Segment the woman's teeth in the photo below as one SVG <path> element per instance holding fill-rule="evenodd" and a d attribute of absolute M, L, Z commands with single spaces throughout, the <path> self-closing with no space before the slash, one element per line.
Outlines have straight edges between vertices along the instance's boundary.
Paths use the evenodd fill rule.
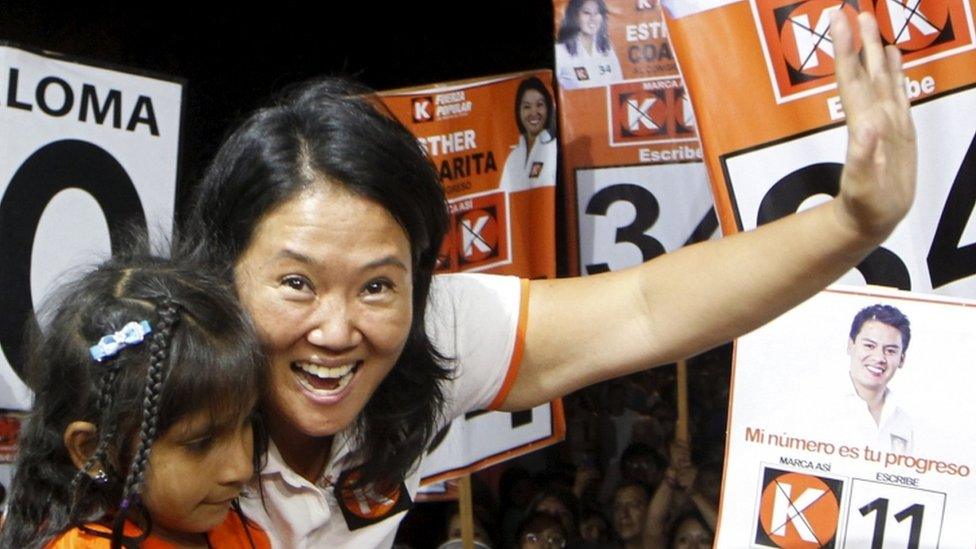
<path fill-rule="evenodd" d="M 349 383 L 358 367 L 359 363 L 357 362 L 335 367 L 329 367 L 303 362 L 295 362 L 291 367 L 305 375 L 299 375 L 299 382 L 307 389 L 318 392 L 333 393 L 339 392 Z"/>

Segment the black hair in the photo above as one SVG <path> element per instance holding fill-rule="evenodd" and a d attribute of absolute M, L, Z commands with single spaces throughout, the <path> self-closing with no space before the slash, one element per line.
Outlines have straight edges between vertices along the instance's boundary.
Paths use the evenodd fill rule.
<path fill-rule="evenodd" d="M 687 520 L 696 520 L 703 528 L 707 532 L 714 538 L 714 532 L 702 515 L 697 509 L 693 508 L 680 513 L 670 524 L 667 539 L 667 549 L 673 548 L 677 539 L 677 535 L 681 525 Z"/>
<path fill-rule="evenodd" d="M 193 413 L 208 412 L 215 422 L 251 415 L 267 373 L 252 327 L 224 282 L 200 272 L 199 267 L 145 255 L 129 255 L 109 260 L 56 292 L 40 311 L 28 340 L 27 383 L 36 396 L 21 439 L 6 520 L 0 538 L 0 547 L 42 547 L 64 531 L 76 527 L 111 538 L 113 547 L 133 547 L 150 534 L 151 519 L 139 500 L 153 441 L 178 421 Z M 75 467 L 64 440 L 67 427 L 78 420 L 94 424 L 98 441 L 82 469 Z M 151 333 L 97 361 L 89 350 L 105 336 L 114 334 L 147 320 Z M 122 526 L 128 518 L 145 521 L 144 533 L 136 539 L 122 535 Z M 258 428 L 255 434 L 255 462 L 264 452 L 264 439 Z M 111 537 L 85 526 L 96 522 L 112 529 Z M 91 477 L 100 470 L 101 482 Z"/>
<path fill-rule="evenodd" d="M 639 442 L 632 442 L 623 451 L 619 459 L 618 464 L 622 478 L 627 478 L 626 468 L 628 463 L 641 458 L 647 458 L 657 469 L 661 473 L 668 467 L 668 459 L 653 447 L 645 443 Z M 643 479 L 633 479 L 637 481 Z"/>
<path fill-rule="evenodd" d="M 521 81 L 518 87 L 515 95 L 514 110 L 516 123 L 519 131 L 522 135 L 527 137 L 527 131 L 521 119 L 520 112 L 521 102 L 525 93 L 530 90 L 536 91 L 542 95 L 546 108 L 546 119 L 544 123 L 544 128 L 550 135 L 549 141 L 555 139 L 555 131 L 556 119 L 554 111 L 554 104 L 553 99 L 548 89 L 539 77 L 532 76 Z"/>
<path fill-rule="evenodd" d="M 578 55 L 576 38 L 580 30 L 578 23 L 578 16 L 584 4 L 589 1 L 595 2 L 603 19 L 595 41 L 596 48 L 600 53 L 605 54 L 611 50 L 607 21 L 608 11 L 604 0 L 570 0 L 557 34 L 557 42 L 564 45 L 569 53 L 574 56 Z"/>
<path fill-rule="evenodd" d="M 235 264 L 251 243 L 256 225 L 273 209 L 318 183 L 336 184 L 383 207 L 403 228 L 410 243 L 413 272 L 413 321 L 400 358 L 358 416 L 356 427 L 363 473 L 354 484 L 392 487 L 403 480 L 434 434 L 444 399 L 440 383 L 451 374 L 425 332 L 425 311 L 437 255 L 448 226 L 446 199 L 434 167 L 414 136 L 385 109 L 370 89 L 345 79 L 327 78 L 305 82 L 287 91 L 276 102 L 251 114 L 224 142 L 198 188 L 182 240 L 189 254 L 203 256 L 231 281 Z"/>
<path fill-rule="evenodd" d="M 572 524 L 567 525 L 563 523 L 563 528 L 568 531 L 566 535 L 570 538 L 574 538 L 578 537 L 579 512 L 579 502 L 572 491 L 559 485 L 554 484 L 544 488 L 538 492 L 530 503 L 526 511 L 526 515 L 531 515 L 538 512 L 546 512 L 539 510 L 539 507 L 545 499 L 554 498 L 558 500 L 561 504 L 571 515 Z M 561 521 L 563 517 L 556 517 Z"/>
<path fill-rule="evenodd" d="M 612 496 L 614 500 L 618 493 L 627 488 L 636 488 L 641 490 L 645 495 L 649 504 L 656 490 L 647 483 L 642 481 L 625 481 L 618 484 L 614 490 Z"/>
<path fill-rule="evenodd" d="M 899 330 L 902 340 L 902 353 L 906 353 L 911 337 L 910 321 L 900 310 L 893 306 L 885 304 L 875 304 L 860 310 L 854 317 L 849 335 L 850 341 L 854 341 L 861 330 L 865 322 L 874 320 L 895 328 Z"/>
<path fill-rule="evenodd" d="M 547 513 L 541 512 L 535 512 L 526 516 L 519 524 L 517 530 L 517 543 L 519 547 L 521 546 L 522 538 L 533 530 L 540 530 L 548 528 L 556 528 L 561 531 L 565 540 L 570 541 L 572 533 L 566 531 L 565 527 L 559 518 Z"/>

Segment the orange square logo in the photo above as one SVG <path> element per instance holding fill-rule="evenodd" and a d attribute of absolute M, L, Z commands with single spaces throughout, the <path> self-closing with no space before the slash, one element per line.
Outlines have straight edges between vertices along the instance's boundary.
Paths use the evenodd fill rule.
<path fill-rule="evenodd" d="M 857 12 L 867 11 L 875 14 L 884 44 L 897 46 L 902 51 L 904 66 L 909 67 L 973 48 L 973 27 L 967 0 L 753 0 L 752 6 L 777 100 L 782 103 L 835 88 L 834 71 L 834 51 L 829 29 L 829 20 L 832 13 L 842 11 L 855 26 Z"/>
<path fill-rule="evenodd" d="M 477 271 L 508 263 L 509 259 L 508 244 L 508 215 L 504 191 L 452 201 L 449 205 L 451 216 L 451 225 L 440 250 L 437 270 L 442 271 Z"/>
<path fill-rule="evenodd" d="M 695 140 L 696 136 L 695 122 L 691 105 L 682 80 L 675 77 L 666 77 L 611 85 L 608 89 L 609 102 L 611 146 Z"/>

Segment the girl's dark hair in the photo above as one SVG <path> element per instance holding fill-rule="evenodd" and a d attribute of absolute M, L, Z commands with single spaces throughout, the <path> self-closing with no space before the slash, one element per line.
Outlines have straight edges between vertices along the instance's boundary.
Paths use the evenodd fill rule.
<path fill-rule="evenodd" d="M 522 122 L 520 114 L 520 107 L 524 94 L 529 90 L 535 90 L 541 94 L 545 103 L 547 112 L 544 128 L 550 135 L 550 141 L 555 138 L 555 131 L 556 119 L 554 111 L 554 105 L 553 98 L 543 82 L 537 77 L 532 76 L 522 80 L 515 95 L 515 101 L 514 110 L 516 123 L 519 131 L 523 136 L 527 136 L 527 131 Z"/>
<path fill-rule="evenodd" d="M 257 223 L 273 209 L 319 182 L 336 184 L 383 207 L 403 228 L 410 242 L 413 273 L 413 322 L 402 354 L 358 417 L 356 428 L 363 465 L 357 485 L 373 484 L 391 486 L 401 482 L 434 434 L 434 426 L 444 402 L 440 382 L 450 375 L 424 330 L 427 299 L 438 252 L 448 225 L 445 195 L 434 167 L 412 134 L 385 109 L 370 89 L 343 79 L 329 78 L 305 82 L 286 92 L 278 101 L 251 114 L 224 142 L 198 188 L 181 242 L 189 254 L 206 258 L 231 281 L 235 264 L 250 243 Z"/>
<path fill-rule="evenodd" d="M 208 412 L 215 422 L 251 415 L 267 370 L 251 325 L 224 282 L 201 273 L 198 267 L 149 256 L 130 256 L 107 261 L 75 282 L 62 287 L 42 309 L 28 344 L 27 383 L 36 396 L 22 435 L 8 510 L 0 541 L 2 547 L 42 547 L 68 529 L 96 522 L 113 528 L 112 545 L 136 546 L 142 538 L 122 537 L 124 519 L 140 514 L 152 528 L 139 499 L 153 441 L 179 420 L 192 413 Z M 81 471 L 74 464 L 63 441 L 66 428 L 76 420 L 94 423 L 99 441 Z M 97 363 L 89 351 L 103 337 L 120 331 L 130 322 L 148 321 L 151 331 L 141 342 L 127 346 Z M 255 433 L 255 460 L 263 453 L 264 439 L 259 431 Z M 106 473 L 109 481 L 99 485 L 90 475 L 100 468 Z"/>
<path fill-rule="evenodd" d="M 595 41 L 596 48 L 602 54 L 607 54 L 611 48 L 607 23 L 608 11 L 604 0 L 570 0 L 557 34 L 557 42 L 563 44 L 572 57 L 578 55 L 576 38 L 580 30 L 578 22 L 578 16 L 584 4 L 589 1 L 595 2 L 603 19 Z"/>

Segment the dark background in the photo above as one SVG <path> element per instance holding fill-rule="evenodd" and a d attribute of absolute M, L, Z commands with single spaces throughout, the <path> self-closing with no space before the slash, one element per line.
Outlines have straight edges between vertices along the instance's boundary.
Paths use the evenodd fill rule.
<path fill-rule="evenodd" d="M 509 0 L 474 2 L 468 0 L 411 2 L 353 0 L 297 5 L 286 2 L 264 2 L 260 11 L 232 4 L 221 11 L 207 2 L 184 5 L 151 2 L 149 6 L 67 4 L 16 0 L 0 2 L 0 40 L 102 62 L 185 79 L 182 154 L 177 208 L 182 213 L 186 196 L 233 124 L 284 86 L 319 75 L 350 75 L 379 90 L 553 66 L 553 9 L 550 0 Z"/>

